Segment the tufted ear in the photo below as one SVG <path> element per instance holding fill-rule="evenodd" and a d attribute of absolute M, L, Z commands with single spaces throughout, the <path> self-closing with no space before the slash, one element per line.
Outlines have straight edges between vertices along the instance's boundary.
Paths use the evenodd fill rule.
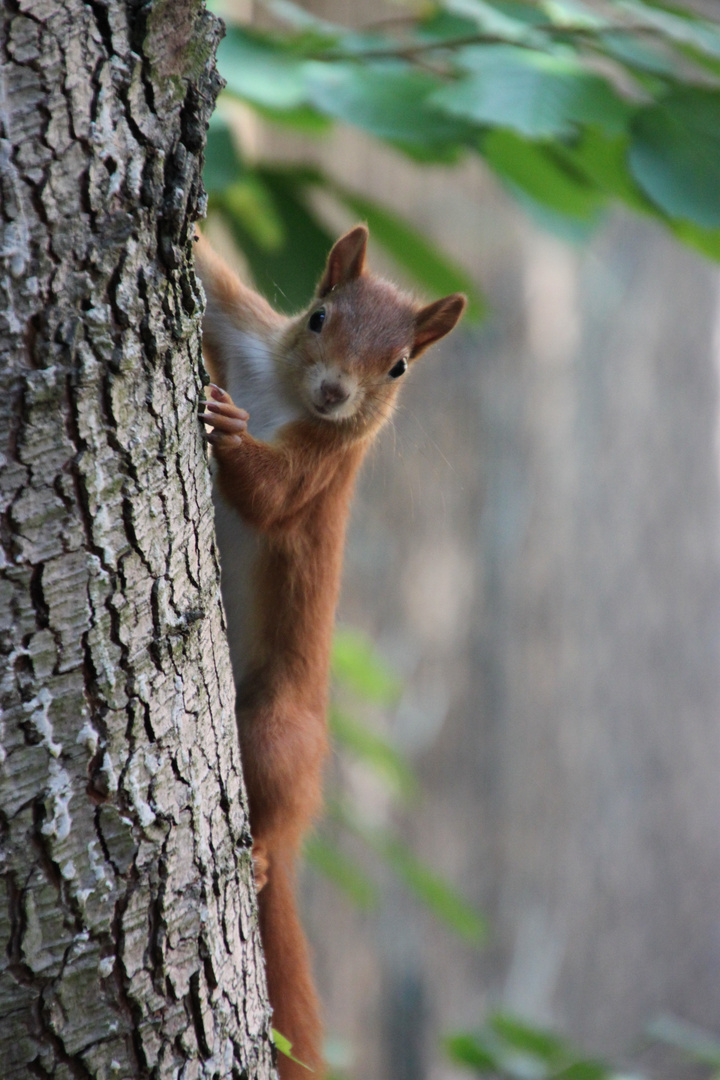
<path fill-rule="evenodd" d="M 415 332 L 412 357 L 418 356 L 430 346 L 450 332 L 454 328 L 461 316 L 468 302 L 464 294 L 456 293 L 434 302 L 419 310 L 415 318 Z"/>
<path fill-rule="evenodd" d="M 338 239 L 330 251 L 324 273 L 317 288 L 316 294 L 319 298 L 323 297 L 336 287 L 356 279 L 363 273 L 369 231 L 365 225 L 358 225 Z"/>

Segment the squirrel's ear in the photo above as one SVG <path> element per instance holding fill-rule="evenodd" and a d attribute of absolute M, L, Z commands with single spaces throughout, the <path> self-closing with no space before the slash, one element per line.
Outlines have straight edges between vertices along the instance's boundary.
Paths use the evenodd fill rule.
<path fill-rule="evenodd" d="M 322 297 L 328 294 L 331 290 L 340 285 L 345 284 L 359 277 L 363 272 L 369 232 L 365 225 L 358 225 L 337 240 L 329 254 L 325 270 L 317 289 L 317 296 Z"/>
<path fill-rule="evenodd" d="M 464 294 L 456 293 L 434 302 L 419 310 L 415 317 L 415 333 L 412 354 L 413 358 L 419 355 L 430 346 L 450 332 L 454 328 L 461 316 L 468 302 Z"/>

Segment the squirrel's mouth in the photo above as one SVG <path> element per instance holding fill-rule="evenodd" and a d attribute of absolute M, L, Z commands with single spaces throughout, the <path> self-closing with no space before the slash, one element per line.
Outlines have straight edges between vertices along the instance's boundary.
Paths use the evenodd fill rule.
<path fill-rule="evenodd" d="M 323 377 L 311 387 L 309 396 L 312 407 L 315 413 L 322 418 L 332 420 L 339 420 L 346 419 L 357 411 L 357 394 L 355 386 L 340 378 L 329 373 L 324 373 Z"/>
<path fill-rule="evenodd" d="M 355 411 L 354 408 L 348 408 L 346 403 L 338 404 L 319 404 L 313 401 L 313 411 L 322 418 L 337 421 L 348 418 Z"/>

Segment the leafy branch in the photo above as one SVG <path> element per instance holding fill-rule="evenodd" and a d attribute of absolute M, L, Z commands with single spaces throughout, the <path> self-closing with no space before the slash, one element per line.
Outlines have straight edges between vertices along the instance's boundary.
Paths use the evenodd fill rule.
<path fill-rule="evenodd" d="M 545 226 L 582 240 L 598 225 L 606 208 L 619 204 L 659 222 L 683 242 L 720 261 L 720 23 L 650 0 L 608 0 L 606 18 L 578 0 L 513 0 L 435 0 L 424 6 L 422 15 L 389 27 L 349 30 L 313 16 L 287 0 L 267 5 L 283 27 L 272 31 L 232 24 L 218 54 L 227 82 L 226 96 L 244 101 L 266 120 L 317 137 L 336 124 L 350 124 L 418 162 L 451 165 L 468 156 L 479 156 L 518 202 Z M 314 205 L 318 190 L 356 215 L 372 212 L 378 224 L 370 223 L 375 236 L 425 288 L 470 289 L 475 316 L 482 314 L 482 299 L 459 267 L 421 241 L 402 217 L 340 186 L 330 174 L 308 176 L 306 166 L 288 166 L 281 172 L 245 158 L 240 144 L 217 124 L 211 132 L 207 174 L 212 210 L 225 218 L 248 258 L 259 285 L 292 308 L 306 301 L 331 239 Z"/>

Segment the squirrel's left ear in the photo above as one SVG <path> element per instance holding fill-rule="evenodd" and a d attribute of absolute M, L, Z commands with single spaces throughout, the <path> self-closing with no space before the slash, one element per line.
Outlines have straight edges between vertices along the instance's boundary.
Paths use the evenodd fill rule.
<path fill-rule="evenodd" d="M 454 328 L 461 316 L 467 304 L 467 299 L 464 294 L 456 293 L 432 303 L 418 311 L 415 317 L 415 332 L 412 357 L 416 357 L 437 341 L 446 335 Z"/>
<path fill-rule="evenodd" d="M 338 286 L 345 284 L 359 277 L 363 273 L 369 232 L 365 225 L 358 225 L 337 240 L 329 254 L 325 270 L 317 289 L 317 297 L 322 297 Z"/>

